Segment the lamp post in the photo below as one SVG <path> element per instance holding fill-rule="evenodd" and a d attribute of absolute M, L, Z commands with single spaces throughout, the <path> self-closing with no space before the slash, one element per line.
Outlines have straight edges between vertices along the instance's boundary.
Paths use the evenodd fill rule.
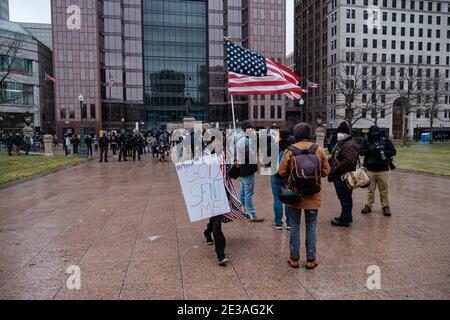
<path fill-rule="evenodd" d="M 121 133 L 123 129 L 123 127 L 125 120 L 123 117 L 121 120 Z"/>
<path fill-rule="evenodd" d="M 80 104 L 80 116 L 81 120 L 80 125 L 80 150 L 79 150 L 81 155 L 86 155 L 86 150 L 84 138 L 84 131 L 83 112 L 83 108 L 84 98 L 82 94 L 80 93 L 78 100 Z"/>
<path fill-rule="evenodd" d="M 305 103 L 304 99 L 303 98 L 302 96 L 299 101 L 300 111 L 300 121 L 303 121 L 303 107 Z"/>

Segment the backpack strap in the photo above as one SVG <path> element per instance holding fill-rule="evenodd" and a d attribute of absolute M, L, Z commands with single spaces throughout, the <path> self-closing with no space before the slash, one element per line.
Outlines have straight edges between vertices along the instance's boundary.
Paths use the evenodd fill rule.
<path fill-rule="evenodd" d="M 318 145 L 313 143 L 310 147 L 309 149 L 299 149 L 292 145 L 287 148 L 289 150 L 293 153 L 294 157 L 295 157 L 301 154 L 316 154 L 317 150 L 319 146 Z"/>

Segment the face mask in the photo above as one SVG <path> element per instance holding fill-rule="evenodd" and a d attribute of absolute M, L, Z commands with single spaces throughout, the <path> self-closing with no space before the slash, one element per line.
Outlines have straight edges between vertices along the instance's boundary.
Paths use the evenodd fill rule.
<path fill-rule="evenodd" d="M 337 135 L 338 141 L 344 140 L 346 136 L 346 135 L 342 133 L 338 133 Z"/>

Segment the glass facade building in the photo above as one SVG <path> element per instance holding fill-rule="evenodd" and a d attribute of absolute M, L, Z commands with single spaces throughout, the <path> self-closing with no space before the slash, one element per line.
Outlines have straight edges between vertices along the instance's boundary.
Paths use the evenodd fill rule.
<path fill-rule="evenodd" d="M 193 116 L 198 120 L 207 120 L 208 100 L 207 21 L 207 1 L 195 0 L 143 0 L 144 81 L 144 99 L 146 115 L 146 120 L 150 125 L 181 121 L 188 114 Z"/>

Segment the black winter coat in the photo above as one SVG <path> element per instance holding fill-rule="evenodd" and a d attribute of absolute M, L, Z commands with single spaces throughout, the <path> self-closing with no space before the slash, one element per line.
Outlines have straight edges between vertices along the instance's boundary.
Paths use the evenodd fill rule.
<path fill-rule="evenodd" d="M 360 155 L 364 156 L 364 165 L 368 170 L 377 172 L 382 171 L 388 171 L 392 162 L 392 157 L 396 156 L 396 150 L 393 144 L 390 140 L 385 138 L 381 138 L 377 140 L 373 140 L 368 138 L 363 141 L 361 146 Z M 381 150 L 384 150 L 385 160 L 383 160 L 381 154 Z"/>
<path fill-rule="evenodd" d="M 336 146 L 333 152 L 332 158 L 330 160 L 331 170 L 328 179 L 330 182 L 340 180 L 341 175 L 355 170 L 358 162 L 359 152 L 360 149 L 358 143 L 350 136 L 345 139 L 337 142 Z"/>

